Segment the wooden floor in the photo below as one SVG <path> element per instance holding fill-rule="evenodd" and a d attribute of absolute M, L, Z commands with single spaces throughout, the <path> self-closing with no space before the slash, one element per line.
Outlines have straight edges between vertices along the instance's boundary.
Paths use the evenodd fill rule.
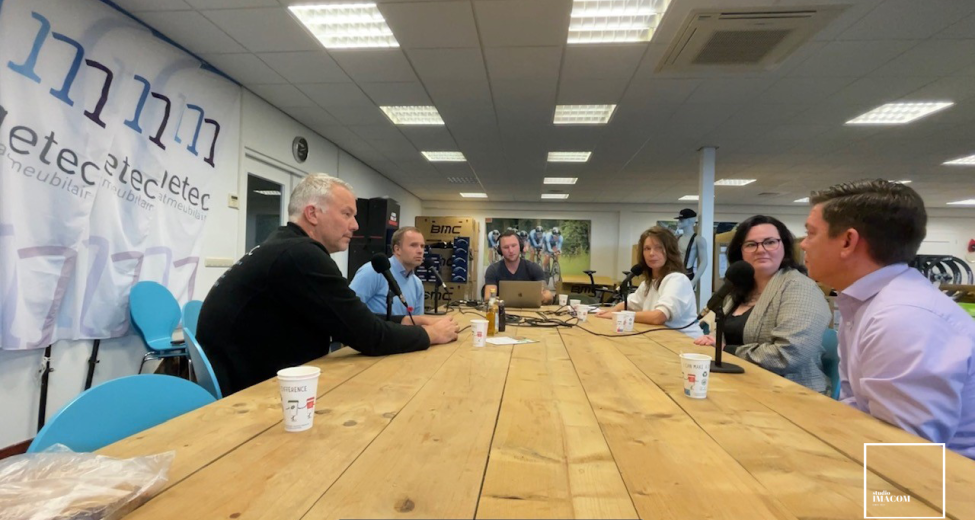
<path fill-rule="evenodd" d="M 941 517 L 943 503 L 949 519 L 975 519 L 975 462 L 947 451 L 945 497 L 943 501 L 940 446 L 874 447 L 869 452 L 869 471 L 863 471 L 864 443 L 920 443 L 924 441 L 741 360 L 731 359 L 747 368 L 743 375 L 712 374 L 706 401 L 684 397 L 678 355 L 681 351 L 711 353 L 676 331 L 658 331 L 627 337 L 612 335 L 610 321 L 591 318 L 584 328 L 609 335 L 605 338 L 580 329 L 509 327 L 508 334 L 538 339 L 538 343 L 501 347 L 472 348 L 468 329 L 458 342 L 416 353 L 371 359 L 346 348 L 312 363 L 322 368 L 315 425 L 309 432 L 288 433 L 283 430 L 277 382 L 273 379 L 101 450 L 105 455 L 130 456 L 177 450 L 167 489 L 127 518 L 265 518 L 270 519 L 437 518 L 863 519 L 865 497 L 879 491 L 909 495 L 912 502 L 869 507 L 869 516 L 882 516 L 896 506 L 896 516 Z M 463 323 L 474 315 L 455 315 Z"/>

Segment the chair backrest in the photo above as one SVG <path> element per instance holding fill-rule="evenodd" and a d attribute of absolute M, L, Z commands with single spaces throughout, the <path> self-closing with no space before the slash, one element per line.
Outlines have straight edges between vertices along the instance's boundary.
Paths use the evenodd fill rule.
<path fill-rule="evenodd" d="M 822 357 L 823 366 L 830 378 L 832 386 L 832 395 L 833 399 L 839 399 L 840 387 L 839 365 L 838 352 L 838 337 L 835 330 L 827 328 L 824 332 L 822 340 L 823 347 L 825 352 Z"/>
<path fill-rule="evenodd" d="M 133 323 L 151 349 L 159 345 L 170 346 L 172 334 L 181 319 L 181 311 L 177 301 L 167 288 L 155 282 L 149 281 L 141 281 L 134 286 L 129 296 L 130 312 Z"/>
<path fill-rule="evenodd" d="M 77 452 L 93 451 L 215 401 L 212 395 L 199 386 L 186 380 L 171 376 L 146 374 L 123 377 L 103 383 L 82 393 L 59 411 L 39 432 L 28 449 L 28 453 L 36 453 L 58 442 Z"/>
<path fill-rule="evenodd" d="M 211 364 L 200 346 L 194 332 L 184 327 L 184 336 L 186 340 L 186 345 L 196 379 L 197 383 L 217 399 L 221 399 L 222 395 L 219 385 Z"/>
<path fill-rule="evenodd" d="M 191 331 L 195 335 L 197 332 L 197 325 L 203 302 L 199 300 L 191 300 L 184 305 L 182 313 L 182 322 L 184 331 L 187 330 Z"/>

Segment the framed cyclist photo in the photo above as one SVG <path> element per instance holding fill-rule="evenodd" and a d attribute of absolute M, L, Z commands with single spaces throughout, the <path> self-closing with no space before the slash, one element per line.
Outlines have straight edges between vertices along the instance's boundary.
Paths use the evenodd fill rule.
<path fill-rule="evenodd" d="M 562 280 L 563 275 L 581 275 L 590 268 L 591 250 L 591 221 L 586 220 L 493 218 L 485 218 L 485 239 L 484 258 L 485 266 L 498 261 L 502 258 L 498 250 L 498 242 L 502 234 L 509 230 L 514 231 L 520 238 L 522 245 L 522 257 L 541 266 L 546 275 L 546 284 L 553 287 Z"/>

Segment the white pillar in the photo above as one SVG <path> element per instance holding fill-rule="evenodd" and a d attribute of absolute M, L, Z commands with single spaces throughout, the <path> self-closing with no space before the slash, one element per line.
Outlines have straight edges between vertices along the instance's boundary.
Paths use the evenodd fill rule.
<path fill-rule="evenodd" d="M 708 264 L 701 276 L 699 284 L 699 302 L 701 306 L 709 300 L 712 293 L 712 283 L 715 264 L 714 257 L 714 191 L 716 147 L 704 147 L 699 150 L 700 154 L 699 194 L 698 215 L 699 235 L 704 237 L 708 246 Z"/>

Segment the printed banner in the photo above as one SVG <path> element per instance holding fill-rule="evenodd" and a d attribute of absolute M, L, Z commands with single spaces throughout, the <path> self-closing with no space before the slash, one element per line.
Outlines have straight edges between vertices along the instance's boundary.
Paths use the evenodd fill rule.
<path fill-rule="evenodd" d="M 542 267 L 546 277 L 546 284 L 554 288 L 562 279 L 562 275 L 583 275 L 590 267 L 590 257 L 591 241 L 590 234 L 591 224 L 589 220 L 485 218 L 485 248 L 484 261 L 487 266 L 502 259 L 498 249 L 498 241 L 501 234 L 509 230 L 515 231 L 522 239 L 522 257 L 538 264 Z"/>
<path fill-rule="evenodd" d="M 0 349 L 39 349 L 57 340 L 120 337 L 128 332 L 128 295 L 135 282 L 152 279 L 168 287 L 181 302 L 191 300 L 200 257 L 202 231 L 215 199 L 209 188 L 216 172 L 238 172 L 240 89 L 230 81 L 202 67 L 200 62 L 154 35 L 150 30 L 108 5 L 94 0 L 0 0 Z"/>

